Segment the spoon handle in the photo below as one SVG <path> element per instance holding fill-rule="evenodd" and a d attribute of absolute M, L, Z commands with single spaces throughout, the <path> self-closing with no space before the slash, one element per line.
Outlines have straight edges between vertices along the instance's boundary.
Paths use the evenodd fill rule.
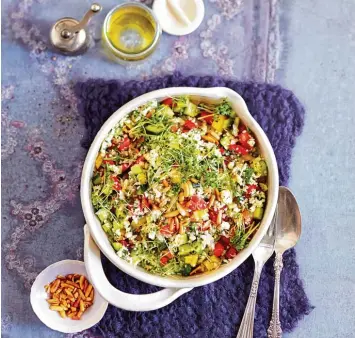
<path fill-rule="evenodd" d="M 278 252 L 276 255 L 274 263 L 275 279 L 274 291 L 273 306 L 272 316 L 269 327 L 267 332 L 268 334 L 268 338 L 282 338 L 282 332 L 279 314 L 279 305 L 280 283 L 280 277 L 283 265 L 282 253 Z"/>
<path fill-rule="evenodd" d="M 256 263 L 255 268 L 254 275 L 248 300 L 243 317 L 237 336 L 237 338 L 253 338 L 254 319 L 255 313 L 255 307 L 256 301 L 259 282 L 262 269 L 264 264 Z"/>

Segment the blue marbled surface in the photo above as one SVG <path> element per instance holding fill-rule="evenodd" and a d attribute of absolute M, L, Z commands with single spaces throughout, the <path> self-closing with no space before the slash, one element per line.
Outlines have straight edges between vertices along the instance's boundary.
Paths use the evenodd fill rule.
<path fill-rule="evenodd" d="M 178 38 L 164 34 L 159 49 L 150 60 L 139 66 L 126 68 L 110 63 L 101 52 L 99 30 L 105 13 L 119 1 L 101 0 L 104 10 L 91 25 L 91 48 L 85 55 L 73 58 L 57 55 L 48 50 L 48 34 L 51 24 L 61 16 L 81 17 L 89 5 L 90 1 L 2 0 L 2 331 L 3 337 L 58 337 L 65 336 L 49 330 L 37 318 L 29 305 L 29 287 L 34 277 L 48 265 L 64 258 L 82 258 L 82 226 L 84 222 L 79 200 L 78 187 L 82 162 L 86 153 L 79 145 L 84 131 L 82 121 L 78 116 L 72 86 L 74 82 L 91 77 L 117 78 L 125 80 L 170 73 L 177 70 L 185 74 L 215 74 L 247 80 L 275 82 L 293 90 L 305 105 L 307 111 L 305 128 L 295 148 L 290 185 L 299 201 L 303 216 L 303 233 L 297 252 L 306 289 L 315 309 L 289 337 L 354 337 L 355 285 L 355 88 L 353 81 L 355 77 L 355 1 L 305 0 L 301 2 L 293 0 L 246 1 L 238 0 L 205 0 L 206 16 L 199 30 L 186 37 Z"/>

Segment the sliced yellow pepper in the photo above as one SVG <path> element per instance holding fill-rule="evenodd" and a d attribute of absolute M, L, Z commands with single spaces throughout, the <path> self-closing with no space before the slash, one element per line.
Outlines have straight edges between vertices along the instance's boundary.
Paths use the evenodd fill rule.
<path fill-rule="evenodd" d="M 101 152 L 97 157 L 95 163 L 96 170 L 97 169 L 99 169 L 103 161 L 103 156 L 102 158 Z"/>
<path fill-rule="evenodd" d="M 222 115 L 215 115 L 214 122 L 213 120 L 212 127 L 218 132 L 222 132 L 224 128 L 225 124 L 228 119 L 226 116 Z"/>

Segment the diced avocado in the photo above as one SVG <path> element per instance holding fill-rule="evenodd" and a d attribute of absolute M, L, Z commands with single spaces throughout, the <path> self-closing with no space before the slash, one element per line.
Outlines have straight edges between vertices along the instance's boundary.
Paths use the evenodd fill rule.
<path fill-rule="evenodd" d="M 119 251 L 123 246 L 122 244 L 117 242 L 113 242 L 112 245 L 115 251 Z"/>
<path fill-rule="evenodd" d="M 174 113 L 172 109 L 168 106 L 166 105 L 162 105 L 157 112 L 160 116 L 161 115 L 171 118 L 172 117 L 174 117 Z"/>
<path fill-rule="evenodd" d="M 215 115 L 214 120 L 212 124 L 212 126 L 217 132 L 221 132 L 223 131 L 225 122 L 228 118 L 226 116 L 222 115 Z"/>
<path fill-rule="evenodd" d="M 184 111 L 184 114 L 188 116 L 193 117 L 197 116 L 199 113 L 199 111 L 197 107 L 194 103 L 190 102 L 188 102 L 186 107 Z"/>
<path fill-rule="evenodd" d="M 96 174 L 93 178 L 93 184 L 96 185 L 100 184 L 102 182 L 102 178 L 101 178 L 100 174 Z"/>
<path fill-rule="evenodd" d="M 140 184 L 143 185 L 147 183 L 147 177 L 145 173 L 143 171 L 141 174 L 140 172 L 137 176 L 137 178 Z"/>
<path fill-rule="evenodd" d="M 161 133 L 165 130 L 165 126 L 161 124 L 157 124 L 153 125 L 150 125 L 146 126 L 146 130 L 151 133 L 156 135 Z"/>
<path fill-rule="evenodd" d="M 263 216 L 264 210 L 262 207 L 257 207 L 254 212 L 253 214 L 253 218 L 257 220 L 261 220 Z"/>
<path fill-rule="evenodd" d="M 225 120 L 223 124 L 223 129 L 226 129 L 231 126 L 232 122 L 232 120 L 233 119 L 229 118 Z"/>
<path fill-rule="evenodd" d="M 199 254 L 201 254 L 203 250 L 202 242 L 201 241 L 197 241 L 193 243 L 192 242 L 193 247 L 193 251 Z"/>
<path fill-rule="evenodd" d="M 102 189 L 102 193 L 106 195 L 110 195 L 111 194 L 113 189 L 112 190 L 112 185 L 110 183 L 106 183 Z"/>
<path fill-rule="evenodd" d="M 131 168 L 131 171 L 132 173 L 137 175 L 138 174 L 142 172 L 142 168 L 139 164 L 135 164 L 137 165 L 133 165 Z"/>
<path fill-rule="evenodd" d="M 180 97 L 182 98 L 178 98 L 174 103 L 173 107 L 173 111 L 176 112 L 180 113 L 183 112 L 189 102 L 188 98 L 184 97 Z"/>
<path fill-rule="evenodd" d="M 112 225 L 113 230 L 117 230 L 125 228 L 124 227 L 124 226 L 122 222 L 119 222 L 115 220 Z"/>
<path fill-rule="evenodd" d="M 179 247 L 179 255 L 183 256 L 186 255 L 187 255 L 193 251 L 194 251 L 194 245 L 192 244 L 184 244 Z"/>
<path fill-rule="evenodd" d="M 125 212 L 123 211 L 124 207 L 123 205 L 121 206 L 116 208 L 115 210 L 115 214 L 117 218 L 121 218 L 125 217 Z"/>
<path fill-rule="evenodd" d="M 198 221 L 202 220 L 204 217 L 205 216 L 207 215 L 208 211 L 207 209 L 202 209 L 204 210 L 197 210 L 193 212 L 193 217 Z"/>
<path fill-rule="evenodd" d="M 111 223 L 107 222 L 103 224 L 102 227 L 105 232 L 108 233 L 111 231 L 111 227 L 112 227 Z"/>
<path fill-rule="evenodd" d="M 254 170 L 255 173 L 257 177 L 263 176 L 267 176 L 268 171 L 267 168 L 266 162 L 259 157 L 258 157 L 252 161 L 251 166 Z"/>
<path fill-rule="evenodd" d="M 99 218 L 102 223 L 103 223 L 108 220 L 109 220 L 110 216 L 110 212 L 108 210 L 104 209 L 101 209 L 96 212 L 97 217 Z"/>
<path fill-rule="evenodd" d="M 230 144 L 231 144 L 232 137 L 228 134 L 227 134 L 223 136 L 220 141 L 221 145 L 226 149 L 228 149 Z"/>
<path fill-rule="evenodd" d="M 169 175 L 171 179 L 172 183 L 177 184 L 181 183 L 181 174 L 178 170 L 174 169 L 172 170 L 171 171 Z"/>
<path fill-rule="evenodd" d="M 142 217 L 136 221 L 132 221 L 131 224 L 132 228 L 135 230 L 139 229 L 140 228 L 145 224 L 146 224 L 147 221 L 145 216 L 143 217 Z"/>
<path fill-rule="evenodd" d="M 195 267 L 197 263 L 198 259 L 198 255 L 196 254 L 194 255 L 189 255 L 184 257 L 184 259 L 185 263 L 191 265 L 193 267 Z"/>
<path fill-rule="evenodd" d="M 177 236 L 176 234 L 175 240 L 175 244 L 178 246 L 180 246 L 187 243 L 188 239 L 187 234 L 178 234 Z"/>

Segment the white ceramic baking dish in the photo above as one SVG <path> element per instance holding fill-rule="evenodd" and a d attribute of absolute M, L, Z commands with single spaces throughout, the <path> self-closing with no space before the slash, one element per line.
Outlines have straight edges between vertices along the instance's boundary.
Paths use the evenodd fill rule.
<path fill-rule="evenodd" d="M 81 200 L 84 214 L 87 224 L 85 228 L 85 264 L 90 279 L 98 292 L 110 303 L 120 308 L 133 311 L 146 311 L 161 308 L 192 288 L 214 282 L 225 276 L 234 270 L 248 258 L 259 243 L 270 225 L 277 203 L 279 181 L 277 163 L 273 150 L 267 137 L 259 125 L 250 114 L 242 97 L 233 90 L 221 87 L 206 88 L 178 87 L 158 90 L 143 95 L 129 102 L 116 111 L 104 124 L 93 141 L 86 158 L 83 169 L 81 183 Z M 161 100 L 167 97 L 180 95 L 187 95 L 207 101 L 212 101 L 227 98 L 231 103 L 233 108 L 241 119 L 252 131 L 256 137 L 260 150 L 267 163 L 269 172 L 268 181 L 267 203 L 261 225 L 247 248 L 242 251 L 230 262 L 213 271 L 204 274 L 187 277 L 165 277 L 154 275 L 139 267 L 135 267 L 117 256 L 109 242 L 105 233 L 102 229 L 99 221 L 95 214 L 91 201 L 91 180 L 97 155 L 104 139 L 113 127 L 126 115 L 139 106 L 153 99 Z M 100 256 L 100 250 L 109 260 L 121 270 L 133 277 L 147 283 L 165 288 L 161 291 L 146 295 L 133 295 L 121 292 L 113 287 L 108 281 L 103 271 Z"/>

